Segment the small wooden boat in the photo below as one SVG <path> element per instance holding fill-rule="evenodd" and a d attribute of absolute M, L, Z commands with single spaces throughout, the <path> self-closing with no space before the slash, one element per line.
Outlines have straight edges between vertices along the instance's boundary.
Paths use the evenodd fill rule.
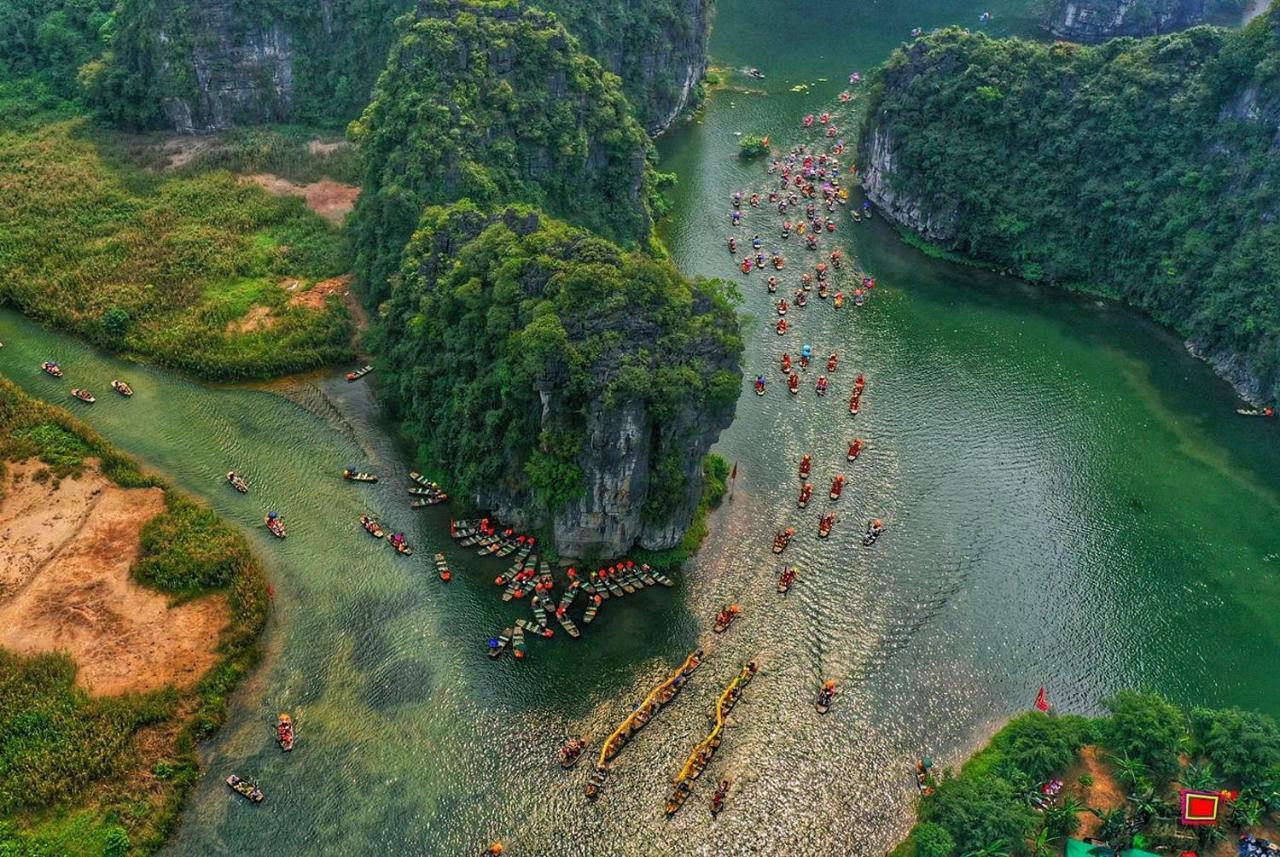
<path fill-rule="evenodd" d="M 723 808 L 730 786 L 730 780 L 726 778 L 721 780 L 711 800 L 710 806 L 710 810 L 713 817 L 717 816 Z"/>
<path fill-rule="evenodd" d="M 356 381 L 370 373 L 375 369 L 372 365 L 366 365 L 356 370 L 346 374 L 346 379 L 348 382 L 352 382 Z"/>
<path fill-rule="evenodd" d="M 254 803 L 261 803 L 265 797 L 261 789 L 236 775 L 232 774 L 227 777 L 226 782 L 237 793 Z"/>
<path fill-rule="evenodd" d="M 1265 408 L 1237 409 L 1236 413 L 1241 416 L 1260 417 L 1270 417 L 1274 415 L 1274 409 L 1270 407 Z"/>
<path fill-rule="evenodd" d="M 597 765 L 585 787 L 585 796 L 590 801 L 596 801 L 607 777 L 608 773 L 608 768 L 602 765 Z"/>
<path fill-rule="evenodd" d="M 582 757 L 584 751 L 588 744 L 586 738 L 570 738 L 562 747 L 559 752 L 559 761 L 562 768 L 566 770 L 575 767 Z"/>
<path fill-rule="evenodd" d="M 510 644 L 513 632 L 513 628 L 509 627 L 504 629 L 498 637 L 490 638 L 488 656 L 492 659 L 497 659 L 507 647 Z"/>
<path fill-rule="evenodd" d="M 420 473 L 412 470 L 409 475 L 409 479 L 423 487 L 433 488 L 438 486 Z"/>
<path fill-rule="evenodd" d="M 855 395 L 850 399 L 849 413 L 856 416 L 860 411 L 860 395 Z"/>
<path fill-rule="evenodd" d="M 249 488 L 245 480 L 238 474 L 235 471 L 227 472 L 226 478 L 228 482 L 236 490 L 241 493 L 247 493 Z"/>
<path fill-rule="evenodd" d="M 522 660 L 526 656 L 527 648 L 524 631 L 524 624 L 522 619 L 515 627 L 512 639 L 512 646 L 514 657 L 518 660 Z"/>
<path fill-rule="evenodd" d="M 856 460 L 859 456 L 864 446 L 864 444 L 861 438 L 856 438 L 851 444 L 847 453 L 847 461 L 851 462 Z"/>
<path fill-rule="evenodd" d="M 604 577 L 604 583 L 606 587 L 612 595 L 619 598 L 623 597 L 625 593 L 613 578 L 612 576 Z"/>
<path fill-rule="evenodd" d="M 363 528 L 372 536 L 377 539 L 384 538 L 385 532 L 378 520 L 366 514 L 359 515 L 359 520 Z"/>
<path fill-rule="evenodd" d="M 41 364 L 42 370 L 49 375 L 56 378 L 62 378 L 64 373 L 57 362 L 47 361 Z"/>
<path fill-rule="evenodd" d="M 657 582 L 662 585 L 668 587 L 675 587 L 675 582 L 664 574 L 655 570 L 651 570 L 650 572 Z M 645 566 L 643 567 L 647 568 L 649 567 Z"/>
<path fill-rule="evenodd" d="M 862 215 L 859 209 L 853 209 L 851 212 L 851 216 L 854 222 L 862 222 Z"/>
<path fill-rule="evenodd" d="M 612 579 L 621 587 L 626 594 L 634 594 L 638 589 L 632 582 L 624 569 L 618 569 L 615 573 Z"/>
<path fill-rule="evenodd" d="M 776 554 L 781 554 L 789 544 L 795 532 L 794 528 L 790 527 L 778 532 L 775 536 L 772 547 L 772 551 Z"/>
<path fill-rule="evenodd" d="M 411 496 L 430 498 L 439 495 L 439 490 L 428 487 L 407 488 L 407 493 Z"/>
<path fill-rule="evenodd" d="M 287 534 L 283 520 L 274 512 L 269 512 L 264 519 L 264 523 L 273 536 L 283 539 Z"/>
<path fill-rule="evenodd" d="M 88 390 L 77 388 L 73 388 L 71 391 L 71 396 L 81 401 L 91 404 L 96 402 L 96 398 Z"/>
<path fill-rule="evenodd" d="M 713 628 L 713 633 L 723 633 L 741 613 L 741 608 L 736 605 L 731 605 L 724 609 L 716 616 Z"/>
<path fill-rule="evenodd" d="M 389 538 L 388 542 L 393 549 L 399 554 L 403 556 L 412 556 L 413 552 L 412 548 L 408 545 L 407 541 L 402 533 L 397 533 Z"/>
<path fill-rule="evenodd" d="M 843 486 L 846 480 L 843 475 L 837 475 L 831 486 L 829 494 L 829 499 L 832 501 L 836 501 L 841 497 Z"/>
<path fill-rule="evenodd" d="M 785 595 L 791 587 L 797 575 L 797 568 L 793 566 L 788 566 L 783 569 L 777 584 L 777 593 Z"/>
<path fill-rule="evenodd" d="M 836 520 L 834 514 L 823 515 L 819 522 L 818 529 L 818 534 L 819 538 L 828 538 Z"/>
<path fill-rule="evenodd" d="M 537 625 L 540 629 L 547 627 L 547 612 L 539 597 L 532 598 L 531 608 Z"/>
<path fill-rule="evenodd" d="M 811 457 L 807 454 L 802 457 L 799 467 L 799 478 L 803 480 L 809 476 L 811 471 Z"/>
<path fill-rule="evenodd" d="M 111 388 L 124 398 L 132 397 L 133 391 L 131 387 L 125 382 L 114 378 L 110 383 Z"/>
<path fill-rule="evenodd" d="M 823 714 L 827 713 L 836 693 L 835 684 L 834 680 L 828 680 L 819 693 L 815 705 L 816 709 L 819 714 Z"/>
<path fill-rule="evenodd" d="M 280 713 L 278 716 L 277 729 L 277 741 L 283 751 L 287 752 L 292 750 L 295 742 L 295 735 L 293 722 L 289 713 Z"/>
<path fill-rule="evenodd" d="M 751 68 L 746 71 L 746 74 L 756 79 L 764 79 L 765 75 L 757 68 Z"/>
<path fill-rule="evenodd" d="M 653 574 L 649 566 L 644 563 L 637 567 L 636 572 L 647 586 L 653 586 L 657 584 L 657 580 Z"/>
<path fill-rule="evenodd" d="M 881 521 L 877 519 L 869 523 L 865 534 L 862 541 L 864 546 L 870 546 L 874 544 L 883 532 L 884 527 Z"/>
<path fill-rule="evenodd" d="M 811 497 L 813 487 L 811 483 L 805 483 L 802 488 L 798 498 L 798 508 L 802 509 L 806 508 Z"/>
<path fill-rule="evenodd" d="M 376 475 L 365 472 L 358 472 L 350 468 L 345 468 L 342 474 L 343 478 L 349 481 L 367 483 L 375 483 L 379 480 Z"/>
<path fill-rule="evenodd" d="M 450 582 L 452 575 L 444 553 L 437 553 L 434 558 L 435 565 L 437 569 L 440 580 L 444 582 Z"/>
<path fill-rule="evenodd" d="M 584 613 L 583 618 L 584 624 L 589 624 L 594 621 L 598 612 L 600 603 L 596 600 L 596 596 L 593 596 Z"/>

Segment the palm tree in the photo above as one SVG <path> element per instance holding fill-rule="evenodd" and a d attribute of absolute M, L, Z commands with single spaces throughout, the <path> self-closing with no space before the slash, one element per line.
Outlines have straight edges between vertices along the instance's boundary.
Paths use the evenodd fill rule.
<path fill-rule="evenodd" d="M 1217 786 L 1217 781 L 1211 762 L 1206 761 L 1202 763 L 1194 763 L 1187 765 L 1180 779 L 1184 788 L 1201 791 L 1214 790 Z"/>
<path fill-rule="evenodd" d="M 1261 824 L 1264 813 L 1263 805 L 1259 801 L 1250 799 L 1240 799 L 1233 805 L 1232 822 L 1239 828 L 1254 828 Z"/>
<path fill-rule="evenodd" d="M 1117 777 L 1131 786 L 1136 786 L 1139 781 L 1145 778 L 1148 767 L 1142 760 L 1130 757 L 1126 751 L 1118 755 L 1114 755 L 1110 758 L 1117 770 Z"/>
<path fill-rule="evenodd" d="M 1060 803 L 1050 805 L 1045 809 L 1044 818 L 1045 828 L 1053 833 L 1055 838 L 1075 832 L 1079 825 L 1078 813 L 1085 810 L 1084 806 L 1074 795 L 1066 794 Z"/>
<path fill-rule="evenodd" d="M 1009 850 L 1005 840 L 1000 839 L 974 850 L 969 851 L 963 854 L 962 857 L 1009 857 Z"/>
<path fill-rule="evenodd" d="M 1042 827 L 1036 837 L 1030 844 L 1032 857 L 1053 857 L 1055 852 L 1054 845 L 1057 837 L 1051 836 L 1047 826 Z"/>
<path fill-rule="evenodd" d="M 1100 820 L 1101 824 L 1097 833 L 1097 837 L 1105 842 L 1110 846 L 1115 848 L 1124 834 L 1128 820 L 1125 813 L 1122 809 L 1114 809 L 1103 811 L 1096 808 L 1090 809 Z"/>
<path fill-rule="evenodd" d="M 1149 786 L 1138 793 L 1129 796 L 1129 800 L 1133 804 L 1136 817 L 1141 818 L 1146 824 L 1155 819 L 1170 817 L 1171 813 L 1170 805 Z"/>

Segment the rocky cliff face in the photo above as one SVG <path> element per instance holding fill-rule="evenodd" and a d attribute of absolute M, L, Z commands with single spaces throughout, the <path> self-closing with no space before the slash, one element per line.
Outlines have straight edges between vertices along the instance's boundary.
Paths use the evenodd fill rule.
<path fill-rule="evenodd" d="M 862 164 L 862 185 L 865 195 L 892 220 L 940 244 L 949 245 L 955 240 L 958 220 L 958 204 L 953 200 L 943 199 L 938 194 L 927 200 L 895 186 L 896 166 L 895 155 L 898 144 L 892 131 L 885 127 L 872 127 L 865 143 Z"/>
<path fill-rule="evenodd" d="M 716 284 L 686 281 L 672 266 L 620 248 L 526 208 L 508 207 L 490 214 L 462 202 L 454 207 L 428 209 L 405 255 L 404 273 L 388 302 L 380 334 L 382 395 L 417 441 L 426 466 L 445 472 L 453 490 L 507 523 L 551 534 L 561 557 L 618 556 L 636 545 L 661 550 L 678 546 L 693 517 L 703 488 L 702 461 L 721 431 L 731 421 L 739 388 L 741 343 L 735 312 Z"/>
<path fill-rule="evenodd" d="M 1058 38 L 1087 43 L 1094 43 L 1121 36 L 1147 36 L 1173 32 L 1203 23 L 1211 14 L 1240 9 L 1241 5 L 1237 0 L 1058 0 L 1049 14 L 1048 29 Z"/>
<path fill-rule="evenodd" d="M 415 0 L 303 0 L 290 4 L 258 0 L 123 0 L 118 17 L 120 29 L 105 63 L 98 99 L 111 113 L 111 101 L 142 96 L 155 102 L 140 113 L 144 121 L 164 124 L 180 132 L 204 132 L 263 122 L 345 122 L 356 117 L 366 104 L 395 37 L 394 20 L 416 8 Z M 619 0 L 547 0 L 536 5 L 558 14 L 587 51 L 620 77 L 642 125 L 653 132 L 662 131 L 691 101 L 705 72 L 711 0 L 646 0 L 636 3 Z"/>

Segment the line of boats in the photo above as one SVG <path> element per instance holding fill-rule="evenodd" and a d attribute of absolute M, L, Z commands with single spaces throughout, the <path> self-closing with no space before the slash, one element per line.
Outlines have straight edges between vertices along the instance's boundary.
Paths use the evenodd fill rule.
<path fill-rule="evenodd" d="M 110 383 L 111 388 L 121 396 L 125 398 L 133 397 L 134 392 L 129 384 L 119 379 L 113 379 Z M 70 393 L 71 397 L 88 404 L 96 403 L 96 397 L 89 390 L 82 388 L 71 388 Z M 46 361 L 41 364 L 41 369 L 51 377 L 60 378 L 64 377 L 64 371 L 56 361 Z"/>
<path fill-rule="evenodd" d="M 698 743 L 672 781 L 672 789 L 666 801 L 665 810 L 669 817 L 677 813 L 687 800 L 692 790 L 693 784 L 705 769 L 721 744 L 723 732 L 727 718 L 758 670 L 757 662 L 749 661 L 728 685 L 717 700 L 710 733 Z M 723 789 L 718 788 L 717 793 L 721 807 L 729 786 L 722 780 Z"/>
<path fill-rule="evenodd" d="M 606 739 L 601 748 L 595 768 L 585 787 L 585 796 L 592 801 L 597 799 L 610 771 L 609 764 L 635 735 L 666 705 L 672 701 L 702 661 L 703 653 L 701 648 L 689 655 L 677 670 L 649 692 L 641 703 L 632 710 L 622 722 Z M 576 755 L 572 763 L 563 766 L 571 767 L 576 761 Z"/>

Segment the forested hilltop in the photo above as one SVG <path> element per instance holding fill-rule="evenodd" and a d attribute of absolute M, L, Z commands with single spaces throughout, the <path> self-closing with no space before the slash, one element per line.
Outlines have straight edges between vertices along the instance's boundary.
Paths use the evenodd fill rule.
<path fill-rule="evenodd" d="M 566 556 L 616 556 L 636 544 L 661 551 L 680 544 L 702 494 L 702 462 L 711 444 L 731 419 L 739 390 L 741 342 L 732 304 L 720 283 L 686 280 L 669 263 L 631 252 L 523 206 L 488 213 L 465 201 L 449 208 L 428 208 L 409 247 L 379 334 L 383 397 L 420 445 L 421 458 L 443 471 L 454 491 L 507 520 L 554 534 L 556 547 Z"/>
<path fill-rule="evenodd" d="M 506 2 L 426 0 L 417 13 L 398 21 L 400 34 L 366 111 L 350 128 L 367 170 L 352 226 L 357 272 L 372 303 L 378 302 L 424 207 L 469 198 L 481 204 L 514 201 L 527 202 L 606 237 L 635 245 L 648 244 L 652 223 L 650 204 L 654 178 L 647 162 L 648 138 L 633 116 L 616 80 L 603 74 L 598 62 L 581 52 L 557 18 L 537 9 Z"/>
<path fill-rule="evenodd" d="M 68 3 L 65 21 L 75 30 L 98 36 L 99 50 L 81 51 L 71 71 L 86 62 L 83 78 L 98 106 L 114 121 L 134 128 L 167 126 L 180 131 L 206 131 L 271 120 L 337 126 L 360 115 L 396 36 L 395 19 L 419 6 L 412 0 L 248 0 L 122 0 L 119 6 L 103 2 L 98 10 Z M 647 0 L 638 4 L 614 0 L 545 0 L 538 7 L 558 14 L 586 51 L 619 76 L 645 128 L 659 131 L 697 97 L 705 66 L 711 0 Z M 43 20 L 27 28 L 33 33 L 47 27 Z"/>
<path fill-rule="evenodd" d="M 878 73 L 873 86 L 859 153 L 865 191 L 890 217 L 938 245 L 1025 277 L 1117 296 L 1171 325 L 1251 398 L 1273 400 L 1280 396 L 1280 226 L 1276 225 L 1280 180 L 1280 12 L 1276 7 L 1238 32 L 1206 27 L 1149 39 L 1112 41 L 1096 47 L 995 39 L 951 29 L 901 47 Z"/>

